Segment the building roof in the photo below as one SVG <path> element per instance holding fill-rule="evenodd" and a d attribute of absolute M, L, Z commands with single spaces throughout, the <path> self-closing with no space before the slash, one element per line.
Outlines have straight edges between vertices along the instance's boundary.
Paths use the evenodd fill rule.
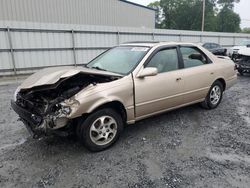
<path fill-rule="evenodd" d="M 119 1 L 130 4 L 136 6 L 147 9 L 154 11 L 158 11 L 156 9 L 149 7 L 139 4 L 125 0 L 119 0 Z"/>

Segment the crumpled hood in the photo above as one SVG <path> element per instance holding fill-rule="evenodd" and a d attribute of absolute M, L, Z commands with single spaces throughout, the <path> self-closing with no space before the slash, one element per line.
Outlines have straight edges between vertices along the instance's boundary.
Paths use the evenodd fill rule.
<path fill-rule="evenodd" d="M 109 76 L 122 76 L 122 75 L 105 71 L 104 71 L 82 67 L 66 66 L 61 66 L 63 67 L 59 67 L 47 68 L 43 69 L 33 74 L 26 79 L 19 87 L 19 89 L 27 89 L 38 86 L 46 85 L 50 85 L 55 83 L 59 81 L 60 79 L 70 77 L 75 75 L 79 73 L 89 74 Z"/>

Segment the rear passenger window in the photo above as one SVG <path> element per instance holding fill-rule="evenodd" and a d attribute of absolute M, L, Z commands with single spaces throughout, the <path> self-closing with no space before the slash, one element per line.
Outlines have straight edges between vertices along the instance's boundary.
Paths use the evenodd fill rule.
<path fill-rule="evenodd" d="M 195 47 L 180 47 L 180 51 L 181 51 L 183 57 L 184 65 L 185 68 L 194 67 L 206 64 L 208 63 L 207 59 L 204 54 L 203 54 Z"/>
<path fill-rule="evenodd" d="M 170 71 L 177 70 L 178 68 L 178 58 L 177 51 L 174 47 L 173 49 L 165 49 L 160 51 L 155 54 L 146 66 L 147 67 L 154 67 L 158 69 L 158 73 L 168 72 Z"/>

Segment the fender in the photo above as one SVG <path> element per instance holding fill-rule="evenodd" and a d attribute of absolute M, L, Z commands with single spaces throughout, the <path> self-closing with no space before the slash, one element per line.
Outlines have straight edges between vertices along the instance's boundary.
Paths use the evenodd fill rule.
<path fill-rule="evenodd" d="M 124 104 L 124 102 L 119 98 L 115 96 L 108 96 L 110 97 L 105 97 L 101 98 L 98 100 L 92 105 L 87 109 L 86 108 L 86 113 L 91 113 L 95 110 L 101 106 L 111 102 L 115 102 L 116 101 L 122 103 L 120 104 Z M 124 107 L 125 109 L 127 108 L 125 107 Z"/>

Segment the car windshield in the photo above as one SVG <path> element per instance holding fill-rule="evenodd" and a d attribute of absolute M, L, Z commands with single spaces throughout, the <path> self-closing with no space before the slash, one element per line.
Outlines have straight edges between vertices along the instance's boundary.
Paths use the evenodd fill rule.
<path fill-rule="evenodd" d="M 250 40 L 245 40 L 241 42 L 240 45 L 241 46 L 245 46 L 250 45 Z"/>
<path fill-rule="evenodd" d="M 109 50 L 105 52 L 96 58 L 86 65 L 86 67 L 90 68 L 94 68 L 99 70 L 103 70 L 120 74 L 125 75 L 132 71 L 135 67 L 148 51 L 149 47 L 128 46 L 119 46 L 121 47 L 116 47 Z"/>

